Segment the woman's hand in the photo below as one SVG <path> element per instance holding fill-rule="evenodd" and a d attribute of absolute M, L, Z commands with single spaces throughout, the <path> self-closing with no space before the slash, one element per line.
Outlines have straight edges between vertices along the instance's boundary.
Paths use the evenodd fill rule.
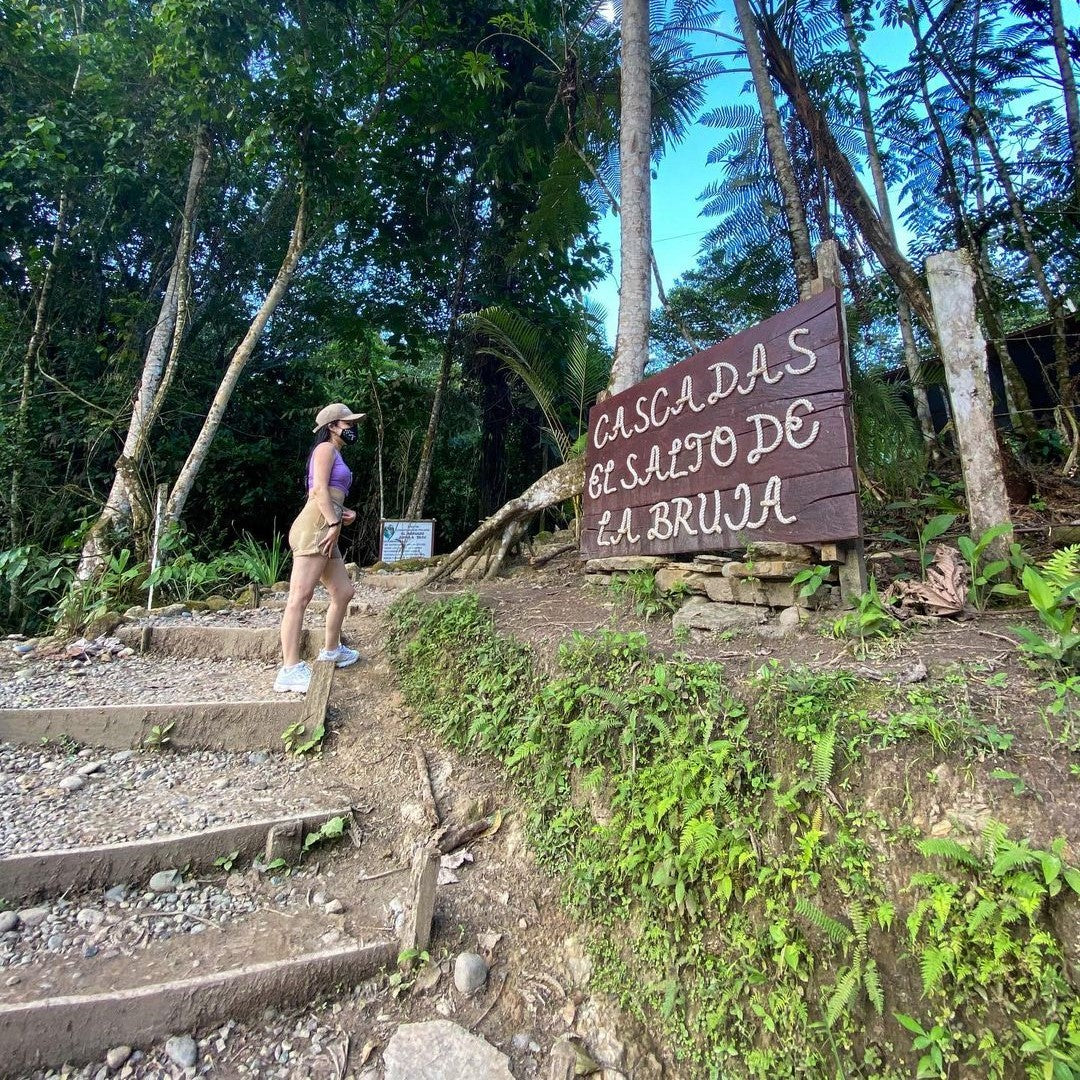
<path fill-rule="evenodd" d="M 340 537 L 341 527 L 340 523 L 330 527 L 326 537 L 319 543 L 319 549 L 322 555 L 327 558 L 331 558 L 335 547 Z"/>
<path fill-rule="evenodd" d="M 350 525 L 355 521 L 357 516 L 355 511 L 347 508 L 343 508 L 341 521 L 343 525 Z"/>

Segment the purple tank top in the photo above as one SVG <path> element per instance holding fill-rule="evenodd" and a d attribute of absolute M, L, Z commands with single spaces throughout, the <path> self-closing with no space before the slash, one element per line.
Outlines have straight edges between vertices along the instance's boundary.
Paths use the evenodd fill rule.
<path fill-rule="evenodd" d="M 328 483 L 329 487 L 341 489 L 347 494 L 352 482 L 353 474 L 344 461 L 339 451 L 335 450 L 335 454 Z M 309 493 L 313 486 L 313 454 L 308 458 L 307 473 L 307 489 Z"/>

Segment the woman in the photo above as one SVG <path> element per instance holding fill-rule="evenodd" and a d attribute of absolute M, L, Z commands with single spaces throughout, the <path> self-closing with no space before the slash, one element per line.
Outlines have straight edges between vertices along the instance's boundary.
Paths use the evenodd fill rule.
<path fill-rule="evenodd" d="M 356 513 L 343 505 L 353 478 L 340 453 L 344 445 L 357 442 L 356 422 L 366 414 L 355 413 L 342 403 L 333 403 L 320 410 L 316 417 L 315 440 L 307 462 L 307 503 L 290 528 L 288 540 L 293 556 L 288 602 L 280 625 L 283 663 L 274 682 L 274 691 L 306 693 L 312 674 L 310 666 L 300 659 L 300 639 L 304 615 L 317 583 L 322 581 L 330 596 L 325 625 L 325 645 L 317 659 L 334 662 L 340 669 L 357 662 L 360 653 L 341 644 L 339 631 L 355 590 L 345 568 L 338 544 L 342 527 L 355 521 Z"/>

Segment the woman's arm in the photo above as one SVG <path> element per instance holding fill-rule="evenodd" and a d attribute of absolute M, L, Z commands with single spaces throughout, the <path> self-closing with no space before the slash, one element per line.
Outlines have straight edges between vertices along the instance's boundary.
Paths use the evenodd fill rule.
<path fill-rule="evenodd" d="M 329 495 L 329 481 L 333 465 L 335 452 L 332 444 L 326 441 L 315 448 L 312 458 L 312 485 L 311 492 L 326 523 L 335 525 L 339 520 L 339 515 Z"/>

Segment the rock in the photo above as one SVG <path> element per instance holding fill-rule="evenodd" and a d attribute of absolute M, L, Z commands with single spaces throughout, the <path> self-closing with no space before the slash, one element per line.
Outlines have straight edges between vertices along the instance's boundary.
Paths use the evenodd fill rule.
<path fill-rule="evenodd" d="M 129 608 L 125 611 L 123 617 L 127 620 L 138 620 L 147 614 L 146 608 L 138 605 Z"/>
<path fill-rule="evenodd" d="M 736 603 L 765 606 L 767 599 L 764 587 L 760 582 L 749 582 L 721 576 L 711 575 L 705 580 L 705 591 L 710 600 L 719 603 Z"/>
<path fill-rule="evenodd" d="M 452 1078 L 475 1080 L 512 1080 L 508 1058 L 484 1040 L 449 1020 L 436 1020 L 427 1022 L 401 1025 L 390 1039 L 383 1054 L 384 1080 L 445 1080 Z"/>
<path fill-rule="evenodd" d="M 782 610 L 778 618 L 778 625 L 785 636 L 796 632 L 799 628 L 808 618 L 806 610 L 796 605 L 792 605 Z"/>
<path fill-rule="evenodd" d="M 17 929 L 20 923 L 20 918 L 18 912 L 10 911 L 0 911 L 0 934 L 8 933 Z"/>
<path fill-rule="evenodd" d="M 690 592 L 698 594 L 705 594 L 705 576 L 695 572 L 687 565 L 671 564 L 660 569 L 656 574 L 656 584 L 658 589 L 663 592 L 670 592 L 675 587 L 680 585 Z"/>
<path fill-rule="evenodd" d="M 165 1047 L 166 1054 L 175 1063 L 185 1069 L 194 1067 L 198 1059 L 198 1046 L 190 1035 L 172 1036 L 167 1041 Z"/>
<path fill-rule="evenodd" d="M 110 635 L 123 620 L 123 616 L 116 612 L 107 612 L 89 622 L 85 629 L 85 635 L 87 639 L 92 640 Z"/>
<path fill-rule="evenodd" d="M 807 567 L 808 563 L 782 559 L 766 559 L 747 562 L 736 562 L 725 565 L 723 574 L 725 577 L 744 578 L 753 578 L 759 580 L 789 580 Z"/>
<path fill-rule="evenodd" d="M 149 889 L 155 893 L 167 893 L 176 891 L 182 883 L 182 876 L 176 869 L 162 870 L 153 875 L 149 882 Z"/>
<path fill-rule="evenodd" d="M 767 613 L 761 608 L 738 604 L 715 603 L 703 598 L 692 598 L 671 618 L 674 629 L 683 626 L 692 629 L 723 631 L 747 628 L 765 623 Z"/>
<path fill-rule="evenodd" d="M 615 556 L 588 560 L 585 564 L 584 569 L 586 573 L 609 572 L 630 572 L 639 570 L 658 569 L 668 562 L 667 557 L 657 556 Z"/>
<path fill-rule="evenodd" d="M 86 930 L 91 931 L 98 928 L 104 920 L 104 913 L 97 909 L 89 907 L 79 910 L 76 916 L 76 920 L 79 926 Z"/>
<path fill-rule="evenodd" d="M 17 655 L 28 655 L 34 651 L 35 647 L 33 644 L 27 643 L 22 643 L 15 646 L 14 650 Z"/>
<path fill-rule="evenodd" d="M 64 935 L 59 933 L 54 933 L 48 938 L 47 945 L 48 949 L 52 951 L 59 951 L 63 949 L 66 944 L 66 939 Z"/>
<path fill-rule="evenodd" d="M 205 599 L 205 603 L 206 609 L 212 612 L 218 612 L 230 607 L 231 603 L 228 599 L 220 595 L 211 595 Z"/>
<path fill-rule="evenodd" d="M 153 609 L 153 615 L 161 617 L 176 617 L 185 614 L 188 610 L 185 604 L 181 603 L 174 603 Z"/>
<path fill-rule="evenodd" d="M 132 1048 L 128 1046 L 120 1046 L 109 1050 L 106 1056 L 106 1065 L 112 1071 L 116 1071 L 126 1064 L 132 1053 Z"/>
<path fill-rule="evenodd" d="M 488 974 L 488 966 L 483 957 L 476 953 L 464 952 L 457 956 L 454 967 L 454 981 L 457 988 L 462 994 L 468 996 L 473 994 L 485 984 Z"/>
<path fill-rule="evenodd" d="M 85 777 L 77 774 L 65 778 L 60 781 L 58 786 L 65 791 L 72 792 L 79 790 L 85 785 L 86 781 Z"/>
<path fill-rule="evenodd" d="M 342 914 L 345 910 L 342 902 L 338 899 L 332 899 L 324 907 L 324 912 L 328 915 L 333 915 Z"/>
<path fill-rule="evenodd" d="M 773 541 L 750 542 L 747 548 L 747 557 L 755 560 L 768 559 L 791 560 L 804 564 L 808 564 L 817 560 L 814 551 L 805 545 Z"/>
<path fill-rule="evenodd" d="M 23 909 L 17 913 L 19 921 L 22 926 L 29 928 L 35 927 L 43 923 L 49 914 L 50 910 L 47 906 L 36 907 Z"/>
<path fill-rule="evenodd" d="M 104 768 L 104 762 L 100 761 L 92 761 L 80 767 L 77 771 L 77 775 L 86 777 L 100 771 Z"/>
<path fill-rule="evenodd" d="M 580 989 L 587 987 L 593 971 L 593 962 L 579 939 L 575 935 L 566 939 L 563 946 L 563 963 L 573 986 Z"/>
<path fill-rule="evenodd" d="M 109 761 L 114 764 L 123 764 L 130 760 L 134 755 L 134 751 L 130 749 L 119 751 L 111 755 Z"/>
<path fill-rule="evenodd" d="M 104 898 L 107 902 L 118 903 L 126 899 L 129 887 L 125 884 L 120 884 L 112 887 L 105 891 Z"/>

